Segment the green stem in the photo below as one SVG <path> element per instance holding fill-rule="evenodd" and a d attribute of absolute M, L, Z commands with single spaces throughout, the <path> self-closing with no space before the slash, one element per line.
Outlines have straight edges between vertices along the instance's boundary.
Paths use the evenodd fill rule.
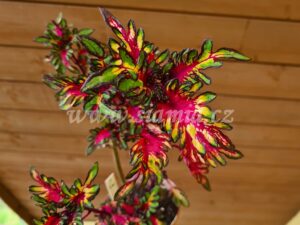
<path fill-rule="evenodd" d="M 113 143 L 113 154 L 115 166 L 119 177 L 123 185 L 125 183 L 125 179 L 121 164 L 118 151 L 116 142 L 114 140 Z"/>

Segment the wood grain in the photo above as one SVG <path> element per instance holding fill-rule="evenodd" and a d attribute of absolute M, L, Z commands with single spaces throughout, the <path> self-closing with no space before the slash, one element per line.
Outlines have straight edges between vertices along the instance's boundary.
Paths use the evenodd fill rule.
<path fill-rule="evenodd" d="M 285 64 L 300 64 L 300 46 L 296 44 L 300 36 L 300 23 L 232 18 L 197 15 L 191 15 L 145 11 L 112 9 L 112 12 L 123 22 L 127 21 L 131 18 L 137 21 L 137 25 L 142 27 L 146 30 L 147 39 L 152 41 L 162 48 L 176 49 L 180 49 L 188 47 L 193 48 L 199 48 L 201 41 L 208 38 L 214 39 L 216 48 L 223 46 L 237 49 L 250 56 L 254 61 L 263 62 Z M 56 17 L 61 10 L 67 18 L 79 27 L 89 27 L 97 29 L 95 36 L 104 42 L 110 34 L 102 21 L 96 8 L 47 4 L 39 4 L 12 2 L 2 2 L 0 10 L 0 26 L 8 29 L 1 29 L 0 44 L 5 45 L 14 45 L 33 46 L 33 38 L 41 34 L 47 22 Z M 15 15 L 13 18 L 11 12 Z"/>
<path fill-rule="evenodd" d="M 44 57 L 48 54 L 48 50 L 44 49 L 26 48 L 10 47 L 6 47 L 0 46 L 0 68 L 1 80 L 22 81 L 41 82 L 42 77 L 41 74 L 49 73 L 52 69 L 48 63 L 44 63 Z"/>
<path fill-rule="evenodd" d="M 228 166 L 212 169 L 209 176 L 214 191 L 210 193 L 205 192 L 190 175 L 184 163 L 177 162 L 178 152 L 174 150 L 168 152 L 170 162 L 168 166 L 169 175 L 187 194 L 191 202 L 190 208 L 181 209 L 177 225 L 283 225 L 299 210 L 300 200 L 299 190 L 300 184 L 300 148 L 299 144 L 300 130 L 300 48 L 298 44 L 300 36 L 300 2 L 296 0 L 262 0 L 258 1 L 242 0 L 187 0 L 183 1 L 177 0 L 152 1 L 142 0 L 50 0 L 0 1 L 0 155 L 0 181 L 32 215 L 40 216 L 41 212 L 29 199 L 28 187 L 32 182 L 28 173 L 29 167 L 33 165 L 42 172 L 65 180 L 68 184 L 77 177 L 84 178 L 88 169 L 97 159 L 100 164 L 100 172 L 96 182 L 102 184 L 104 179 L 114 170 L 111 154 L 109 147 L 97 151 L 91 156 L 85 157 L 84 152 L 88 130 L 94 126 L 87 121 L 79 124 L 69 124 L 66 112 L 60 112 L 51 90 L 41 83 L 42 74 L 52 71 L 51 67 L 42 61 L 48 50 L 34 43 L 33 38 L 43 33 L 48 20 L 55 18 L 60 11 L 74 24 L 79 27 L 91 27 L 96 29 L 95 37 L 104 42 L 112 34 L 105 26 L 98 12 L 98 4 L 107 7 L 124 23 L 131 18 L 135 20 L 137 25 L 145 29 L 147 40 L 153 41 L 159 47 L 175 50 L 187 47 L 199 48 L 202 41 L 207 38 L 214 39 L 215 49 L 223 46 L 237 49 L 251 57 L 253 61 L 249 63 L 226 62 L 222 69 L 205 71 L 213 80 L 212 86 L 203 88 L 220 94 L 211 106 L 216 109 L 235 109 L 233 129 L 228 135 L 245 156 L 242 160 L 234 161 L 229 159 Z M 126 172 L 130 169 L 128 152 L 120 151 L 122 164 Z M 103 184 L 96 205 L 107 195 Z"/>
<path fill-rule="evenodd" d="M 142 10 L 168 11 L 180 13 L 206 14 L 248 17 L 271 19 L 294 20 L 299 20 L 300 18 L 299 14 L 297 13 L 300 9 L 300 5 L 298 1 L 294 0 L 264 0 L 256 1 L 242 0 L 238 1 L 232 0 L 200 0 L 196 1 L 190 0 L 167 0 L 163 1 L 155 0 L 150 1 L 144 0 L 129 0 L 125 1 L 119 0 L 88 0 L 84 1 L 78 0 L 31 0 L 31 2 L 40 2 L 51 3 L 70 4 L 87 5 L 96 6 L 113 7 L 129 9 L 132 8 Z"/>

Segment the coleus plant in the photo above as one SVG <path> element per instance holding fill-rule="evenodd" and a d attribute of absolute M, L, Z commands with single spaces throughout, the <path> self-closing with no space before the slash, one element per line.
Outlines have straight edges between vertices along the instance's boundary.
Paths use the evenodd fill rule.
<path fill-rule="evenodd" d="M 230 125 L 219 121 L 208 104 L 216 98 L 216 93 L 201 91 L 202 86 L 211 84 L 211 79 L 203 72 L 210 68 L 220 67 L 223 59 L 249 60 L 249 58 L 232 49 L 222 48 L 214 51 L 211 39 L 204 41 L 201 50 L 187 49 L 180 51 L 159 50 L 153 43 L 146 41 L 143 29 L 137 29 L 131 19 L 125 28 L 108 10 L 100 9 L 106 23 L 111 29 L 118 39 L 110 38 L 106 45 L 92 37 L 93 29 L 78 29 L 68 25 L 67 21 L 60 15 L 56 20 L 49 23 L 43 36 L 37 37 L 36 41 L 50 48 L 50 53 L 46 58 L 54 67 L 56 73 L 44 75 L 44 82 L 56 92 L 56 97 L 62 110 L 78 109 L 79 104 L 83 106 L 83 111 L 88 115 L 97 119 L 97 127 L 91 130 L 88 139 L 89 143 L 86 152 L 90 154 L 99 147 L 110 145 L 123 149 L 129 149 L 131 169 L 125 179 L 121 177 L 124 182 L 117 192 L 115 198 L 106 202 L 100 208 L 95 208 L 91 202 L 99 191 L 99 185 L 91 185 L 98 171 L 98 164 L 93 165 L 84 183 L 77 179 L 69 188 L 64 182 L 60 183 L 53 178 L 40 174 L 32 168 L 31 175 L 38 185 L 30 187 L 34 199 L 43 209 L 45 216 L 35 224 L 82 224 L 83 219 L 91 212 L 96 213 L 101 224 L 164 224 L 158 213 L 163 197 L 168 196 L 177 207 L 181 205 L 187 206 L 188 202 L 184 195 L 166 175 L 165 168 L 168 163 L 167 151 L 178 150 L 179 159 L 185 163 L 193 176 L 205 189 L 210 190 L 210 185 L 206 175 L 211 167 L 226 164 L 225 157 L 238 160 L 242 155 L 222 131 L 231 129 Z"/>
<path fill-rule="evenodd" d="M 175 184 L 164 174 L 163 182 L 160 184 L 152 183 L 154 184 L 144 186 L 143 190 L 135 187 L 133 192 L 122 199 L 114 202 L 110 199 L 106 200 L 99 208 L 95 208 L 92 201 L 100 190 L 100 186 L 96 184 L 92 184 L 98 172 L 98 163 L 95 163 L 88 173 L 84 182 L 77 178 L 69 188 L 63 180 L 60 184 L 55 178 L 46 176 L 37 172 L 33 167 L 31 170 L 31 175 L 38 185 L 30 185 L 29 189 L 32 193 L 32 198 L 43 210 L 44 215 L 41 219 L 33 221 L 38 225 L 50 225 L 73 224 L 83 225 L 83 220 L 93 213 L 99 218 L 99 225 L 108 225 L 112 224 L 121 225 L 141 225 L 152 224 L 156 225 L 163 224 L 162 221 L 168 221 L 168 214 L 171 218 L 175 217 L 172 214 L 175 207 L 175 214 L 178 207 L 182 205 L 186 206 L 189 204 L 183 192 L 175 186 Z M 170 200 L 171 205 L 164 200 Z"/>

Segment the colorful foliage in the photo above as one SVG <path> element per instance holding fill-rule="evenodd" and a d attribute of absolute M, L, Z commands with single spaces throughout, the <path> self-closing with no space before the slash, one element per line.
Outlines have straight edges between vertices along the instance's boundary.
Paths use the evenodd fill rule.
<path fill-rule="evenodd" d="M 52 177 L 48 177 L 42 174 L 40 175 L 33 167 L 31 170 L 31 174 L 32 178 L 36 181 L 38 185 L 33 185 L 29 187 L 29 190 L 32 194 L 32 199 L 36 202 L 38 206 L 42 207 L 44 215 L 40 220 L 36 220 L 34 221 L 36 225 L 43 225 L 74 224 L 82 224 L 82 215 L 86 207 L 92 207 L 92 202 L 91 202 L 98 193 L 100 189 L 100 186 L 92 183 L 97 175 L 98 171 L 98 163 L 95 163 L 88 173 L 88 174 L 84 183 L 82 183 L 80 179 L 76 179 L 70 188 L 63 182 L 59 183 Z"/>
<path fill-rule="evenodd" d="M 116 195 L 117 198 L 125 195 L 129 193 L 134 186 L 142 185 L 145 186 L 148 182 L 149 178 L 152 177 L 151 182 L 154 182 L 160 184 L 162 180 L 163 176 L 162 169 L 166 166 L 168 161 L 166 151 L 171 148 L 167 134 L 163 133 L 159 126 L 151 124 L 147 124 L 149 125 L 141 131 L 140 137 L 130 150 L 131 154 L 131 164 L 133 165 L 133 169 L 128 173 L 127 177 L 127 182 L 121 187 Z M 142 182 L 138 183 L 136 182 L 142 180 Z"/>
<path fill-rule="evenodd" d="M 210 102 L 215 99 L 216 95 L 210 92 L 195 94 L 191 97 L 186 93 L 181 91 L 179 83 L 177 80 L 173 80 L 167 86 L 166 91 L 169 101 L 165 103 L 158 103 L 156 107 L 160 110 L 162 117 L 162 123 L 166 131 L 170 136 L 174 142 L 179 142 L 180 155 L 198 182 L 202 184 L 205 188 L 209 190 L 210 186 L 207 179 L 204 174 L 207 174 L 209 166 L 215 167 L 217 166 L 216 162 L 224 166 L 226 162 L 223 156 L 234 159 L 242 158 L 242 154 L 237 150 L 226 135 L 222 133 L 221 129 L 228 129 L 232 128 L 228 124 L 220 122 L 216 122 L 215 113 L 206 105 Z"/>
<path fill-rule="evenodd" d="M 171 196 L 174 204 L 187 206 L 188 202 L 183 192 L 165 177 L 164 170 L 168 162 L 167 152 L 173 148 L 179 149 L 179 159 L 183 160 L 197 181 L 209 190 L 210 186 L 207 176 L 210 167 L 226 164 L 225 158 L 238 159 L 242 157 L 242 153 L 238 151 L 230 140 L 222 131 L 231 129 L 230 125 L 217 120 L 214 112 L 208 104 L 216 98 L 216 94 L 209 92 L 201 92 L 201 86 L 211 84 L 211 79 L 203 72 L 210 68 L 222 66 L 222 59 L 248 60 L 249 58 L 232 49 L 222 48 L 214 51 L 211 39 L 204 41 L 201 50 L 187 49 L 180 51 L 159 50 L 155 45 L 145 40 L 144 29 L 137 29 L 132 19 L 125 28 L 108 10 L 101 9 L 104 20 L 116 36 L 116 40 L 111 37 L 106 45 L 91 37 L 92 29 L 79 29 L 68 26 L 67 22 L 62 16 L 48 24 L 44 35 L 35 40 L 51 48 L 48 59 L 55 69 L 56 73 L 45 75 L 44 82 L 55 91 L 61 110 L 67 110 L 82 105 L 82 110 L 90 117 L 96 118 L 97 127 L 91 130 L 88 139 L 89 143 L 86 153 L 91 154 L 96 148 L 112 144 L 123 149 L 129 149 L 129 142 L 133 142 L 130 152 L 132 168 L 126 177 L 126 181 L 116 193 L 115 200 L 101 207 L 100 220 L 103 216 L 103 224 L 111 224 L 104 219 L 108 218 L 115 224 L 143 224 L 134 213 L 141 210 L 148 222 L 145 224 L 162 224 L 156 214 L 162 189 L 166 190 L 167 196 Z M 32 186 L 33 197 L 42 207 L 47 209 L 40 224 L 53 224 L 63 221 L 80 221 L 84 207 L 92 207 L 91 201 L 99 191 L 99 186 L 91 184 L 98 170 L 98 166 L 94 166 L 84 183 L 77 179 L 69 189 L 65 184 L 59 184 L 55 179 L 40 175 L 34 169 L 31 174 L 39 186 Z M 139 196 L 136 202 L 130 202 L 133 192 L 140 188 L 144 188 L 143 196 Z M 57 211 L 57 208 L 64 208 L 68 211 Z M 131 204 L 136 204 L 141 208 L 133 208 Z"/>
<path fill-rule="evenodd" d="M 167 177 L 165 171 L 163 174 L 162 185 L 151 184 L 153 185 L 147 185 L 142 189 L 137 186 L 134 186 L 133 191 L 129 193 L 123 198 L 116 201 L 108 200 L 101 205 L 100 209 L 99 218 L 100 222 L 99 225 L 106 225 L 110 224 L 109 222 L 113 221 L 115 225 L 121 225 L 125 224 L 136 225 L 143 225 L 147 224 L 156 225 L 167 225 L 165 218 L 167 213 L 166 211 L 171 209 L 172 206 L 176 208 L 171 214 L 169 219 L 173 220 L 177 213 L 178 207 L 188 205 L 188 201 L 172 181 Z M 150 176 L 154 177 L 155 175 Z"/>

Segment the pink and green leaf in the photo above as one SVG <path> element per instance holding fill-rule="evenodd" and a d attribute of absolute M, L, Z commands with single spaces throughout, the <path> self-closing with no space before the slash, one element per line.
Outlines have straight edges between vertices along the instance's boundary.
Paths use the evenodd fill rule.
<path fill-rule="evenodd" d="M 29 191 L 41 198 L 46 200 L 47 202 L 60 203 L 63 199 L 63 194 L 62 194 L 60 185 L 54 178 L 48 177 L 42 174 L 41 176 L 38 172 L 38 171 L 33 168 L 31 168 L 30 172 L 32 179 L 36 181 L 38 185 L 33 185 L 29 187 Z"/>
<path fill-rule="evenodd" d="M 94 152 L 96 148 L 100 146 L 101 147 L 105 146 L 105 144 L 107 144 L 111 138 L 111 133 L 109 129 L 104 127 L 99 127 L 101 128 L 97 128 L 90 130 L 90 136 L 88 137 L 89 145 L 86 150 L 86 154 L 89 155 Z"/>
<path fill-rule="evenodd" d="M 115 194 L 114 199 L 117 201 L 127 196 L 133 189 L 135 185 L 135 181 L 134 180 L 132 181 L 128 181 L 118 189 L 118 190 Z"/>
<path fill-rule="evenodd" d="M 82 184 L 81 180 L 77 179 L 74 182 L 70 189 L 64 183 L 62 186 L 62 190 L 65 195 L 66 195 L 65 202 L 68 204 L 72 204 L 76 206 L 82 207 L 85 205 L 89 206 L 90 204 L 91 206 L 91 200 L 93 200 L 100 190 L 100 186 L 95 184 L 93 186 L 92 183 L 95 179 L 98 173 L 98 163 L 96 162 L 89 171 L 87 176 L 85 182 Z"/>
<path fill-rule="evenodd" d="M 109 26 L 116 35 L 122 42 L 125 47 L 126 50 L 135 62 L 136 62 L 138 58 L 142 48 L 144 40 L 144 32 L 140 28 L 137 32 L 134 23 L 131 19 L 128 24 L 127 29 L 127 31 L 122 25 L 111 13 L 104 9 L 101 9 L 101 12 L 107 25 Z"/>
<path fill-rule="evenodd" d="M 239 158 L 243 156 L 234 146 L 230 140 L 221 130 L 229 127 L 227 124 L 216 122 L 214 114 L 207 105 L 210 102 L 215 99 L 216 95 L 211 92 L 207 92 L 190 97 L 180 93 L 178 82 L 174 81 L 169 84 L 167 88 L 167 93 L 169 101 L 166 103 L 161 103 L 157 105 L 157 109 L 162 111 L 163 124 L 166 130 L 174 142 L 179 141 L 180 153 L 191 172 L 198 182 L 202 184 L 206 189 L 210 189 L 209 182 L 204 174 L 208 172 L 208 166 L 216 167 L 218 162 L 221 166 L 226 164 L 224 156 L 231 158 Z M 179 118 L 174 118 L 174 114 L 169 115 L 170 109 L 173 112 L 182 112 L 183 117 Z M 191 114 L 192 111 L 192 116 L 186 116 Z"/>
<path fill-rule="evenodd" d="M 174 65 L 170 72 L 172 77 L 179 80 L 183 84 L 185 88 L 189 87 L 191 89 L 188 82 L 197 83 L 202 82 L 206 84 L 211 84 L 210 78 L 206 76 L 203 72 L 203 70 L 213 67 L 219 67 L 223 64 L 219 60 L 225 58 L 231 58 L 239 60 L 249 60 L 249 58 L 234 50 L 230 49 L 220 49 L 215 52 L 212 51 L 213 45 L 211 40 L 206 40 L 202 46 L 202 50 L 199 54 L 196 50 L 191 50 L 187 49 L 180 52 L 175 52 L 172 54 L 172 58 Z M 194 89 L 193 92 L 197 91 L 201 87 L 200 85 L 197 87 L 193 86 Z"/>
<path fill-rule="evenodd" d="M 97 118 L 102 119 L 99 117 L 103 116 L 107 117 L 109 119 L 113 119 L 113 120 L 122 118 L 121 117 L 121 113 L 119 110 L 110 108 L 105 100 L 113 96 L 113 92 L 111 92 L 108 88 L 107 90 L 93 96 L 90 96 L 90 98 L 86 100 L 84 105 L 84 109 L 87 114 L 91 114 Z"/>
<path fill-rule="evenodd" d="M 62 220 L 59 215 L 50 215 L 46 217 L 44 217 L 40 220 L 34 220 L 34 224 L 37 225 L 60 225 L 62 221 Z"/>
<path fill-rule="evenodd" d="M 162 169 L 166 166 L 168 161 L 166 151 L 171 148 L 171 147 L 168 141 L 168 137 L 164 134 L 158 126 L 151 124 L 148 127 L 143 129 L 139 139 L 133 146 L 130 151 L 131 157 L 131 164 L 133 165 L 133 169 L 129 173 L 127 177 L 127 182 L 118 194 L 117 197 L 122 197 L 129 192 L 132 187 L 132 184 L 142 178 L 142 183 L 139 185 L 146 185 L 148 181 L 150 176 L 154 176 L 157 182 L 157 183 L 161 183 L 163 176 Z"/>
<path fill-rule="evenodd" d="M 57 97 L 59 102 L 59 107 L 63 110 L 67 110 L 73 107 L 77 106 L 83 102 L 83 101 L 87 96 L 87 94 L 82 92 L 81 90 L 84 80 L 81 79 L 75 80 L 67 77 L 61 78 L 57 76 L 45 75 L 43 79 L 46 84 L 53 89 L 57 91 L 56 94 Z"/>

